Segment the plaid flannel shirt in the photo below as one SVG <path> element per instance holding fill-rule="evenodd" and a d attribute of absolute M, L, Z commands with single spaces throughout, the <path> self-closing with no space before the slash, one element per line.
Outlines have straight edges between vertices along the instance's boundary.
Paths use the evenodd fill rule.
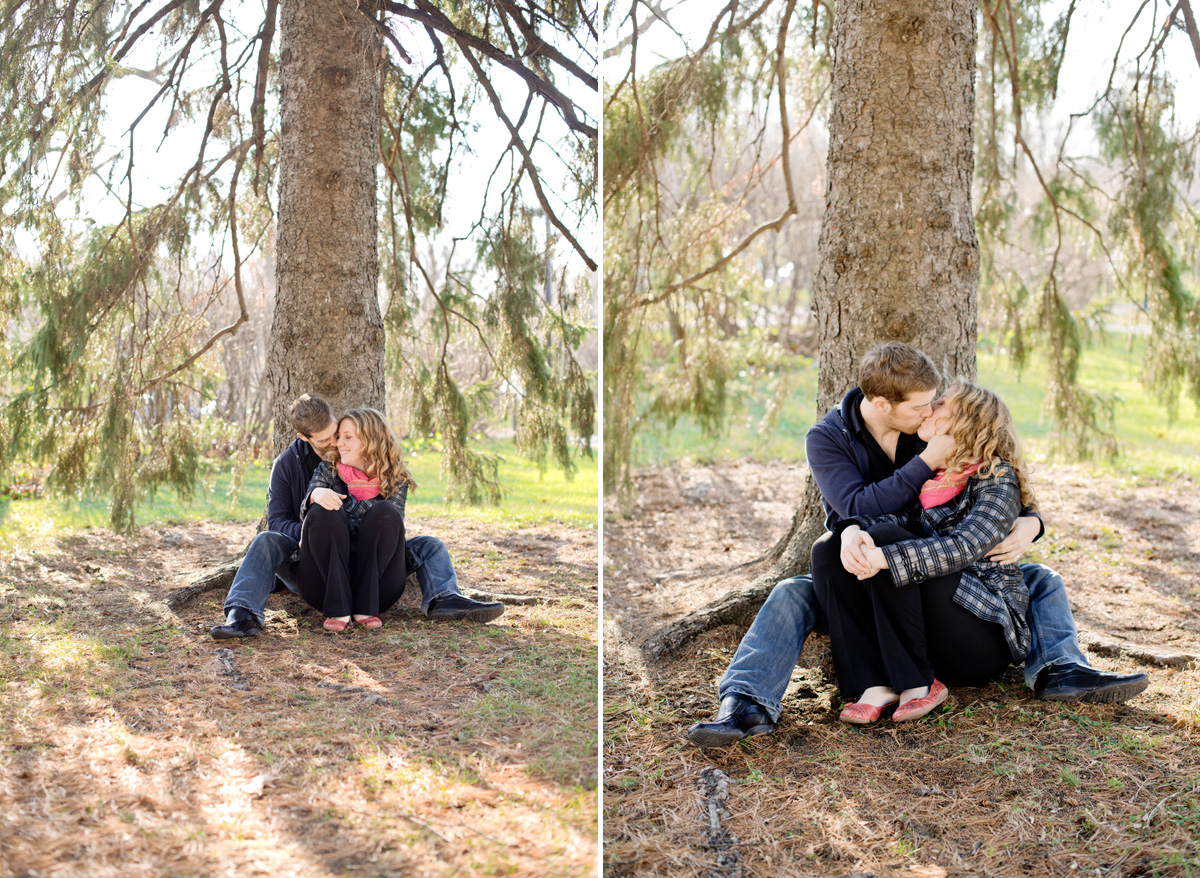
<path fill-rule="evenodd" d="M 361 500 L 355 499 L 349 492 L 346 484 L 337 474 L 333 464 L 324 460 L 315 471 L 310 481 L 301 505 L 301 520 L 305 517 L 310 507 L 310 499 L 313 491 L 318 488 L 327 488 L 346 496 L 342 503 L 342 507 L 347 513 L 350 535 L 356 535 L 362 518 L 375 504 L 382 502 L 390 502 L 399 508 L 402 518 L 405 512 L 408 484 L 402 484 L 398 490 L 388 497 L 378 497 Z"/>
<path fill-rule="evenodd" d="M 1002 473 L 983 478 L 972 475 L 962 493 L 948 503 L 925 510 L 916 505 L 905 514 L 846 520 L 863 528 L 885 521 L 897 524 L 924 537 L 882 547 L 896 587 L 962 571 L 953 600 L 979 618 L 1002 626 L 1015 663 L 1024 661 L 1031 647 L 1031 633 L 1027 621 L 1029 594 L 1020 569 L 1016 564 L 1002 565 L 987 559 L 986 554 L 1006 537 L 1022 510 L 1019 486 L 1011 468 L 1005 467 Z"/>

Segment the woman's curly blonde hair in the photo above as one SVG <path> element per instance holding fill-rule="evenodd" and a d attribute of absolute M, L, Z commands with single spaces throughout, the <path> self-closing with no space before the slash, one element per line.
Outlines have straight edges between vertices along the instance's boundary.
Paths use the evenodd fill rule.
<path fill-rule="evenodd" d="M 960 379 L 952 383 L 944 396 L 952 417 L 951 436 L 955 443 L 946 460 L 947 472 L 961 472 L 966 465 L 979 463 L 978 475 L 985 477 L 1002 473 L 1006 466 L 1012 469 L 1018 482 L 1022 506 L 1034 510 L 1037 505 L 1029 483 L 1028 467 L 1023 458 L 1010 411 L 1004 402 L 993 392 L 970 382 Z"/>
<path fill-rule="evenodd" d="M 368 474 L 380 480 L 382 497 L 389 497 L 405 484 L 415 491 L 417 486 L 404 464 L 399 443 L 380 412 L 371 408 L 361 408 L 346 412 L 338 418 L 339 430 L 343 421 L 350 420 L 355 424 L 358 435 L 363 444 L 362 454 Z M 335 445 L 332 454 L 332 462 L 335 468 L 340 462 L 340 456 Z"/>

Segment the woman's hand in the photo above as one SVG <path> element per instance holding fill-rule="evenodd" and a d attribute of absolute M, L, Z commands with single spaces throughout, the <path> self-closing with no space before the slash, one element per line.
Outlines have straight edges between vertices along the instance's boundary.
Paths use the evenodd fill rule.
<path fill-rule="evenodd" d="M 311 503 L 319 505 L 328 510 L 335 511 L 341 508 L 342 502 L 347 495 L 338 493 L 328 488 L 321 487 L 313 490 L 310 499 Z"/>
<path fill-rule="evenodd" d="M 845 569 L 861 580 L 869 578 L 888 566 L 882 549 L 876 547 L 871 536 L 856 525 L 851 525 L 841 533 L 841 548 L 840 559 Z"/>
<path fill-rule="evenodd" d="M 868 579 L 880 572 L 887 569 L 888 565 L 882 549 L 873 546 L 865 551 L 866 561 L 866 572 L 857 574 L 857 578 L 860 580 Z"/>
<path fill-rule="evenodd" d="M 1000 564 L 1016 564 L 1036 539 L 1041 530 L 1041 522 L 1034 516 L 1021 516 L 1016 519 L 1008 535 L 988 553 L 987 559 Z"/>

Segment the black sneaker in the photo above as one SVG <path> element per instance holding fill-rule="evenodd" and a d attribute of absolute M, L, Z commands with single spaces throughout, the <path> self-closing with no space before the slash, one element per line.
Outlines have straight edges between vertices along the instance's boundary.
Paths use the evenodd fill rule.
<path fill-rule="evenodd" d="M 221 640 L 251 637 L 259 635 L 263 628 L 252 612 L 241 607 L 232 607 L 227 613 L 226 620 L 223 625 L 215 626 L 210 629 L 210 635 L 215 639 Z"/>
<path fill-rule="evenodd" d="M 440 621 L 467 620 L 482 623 L 487 623 L 499 617 L 504 611 L 504 605 L 498 602 L 486 603 L 473 600 L 459 594 L 437 598 L 432 601 L 426 614 L 429 620 Z"/>
<path fill-rule="evenodd" d="M 1034 690 L 1038 698 L 1045 700 L 1109 703 L 1123 702 L 1139 694 L 1147 688 L 1149 680 L 1146 674 L 1140 673 L 1122 675 L 1105 672 L 1086 666 L 1072 663 L 1064 665 L 1053 665 L 1042 670 L 1036 681 Z"/>

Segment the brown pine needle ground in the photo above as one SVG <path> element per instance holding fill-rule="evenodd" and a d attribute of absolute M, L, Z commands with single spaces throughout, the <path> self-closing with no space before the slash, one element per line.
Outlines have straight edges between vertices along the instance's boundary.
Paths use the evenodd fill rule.
<path fill-rule="evenodd" d="M 646 666 L 635 646 L 655 627 L 747 577 L 723 572 L 769 548 L 786 527 L 804 475 L 803 466 L 746 463 L 646 470 L 639 477 L 638 504 L 631 519 L 606 521 L 604 861 L 609 876 L 996 876 L 1200 876 L 1200 671 L 1188 658 L 1200 654 L 1200 492 L 1188 481 L 1148 482 L 1102 477 L 1071 467 L 1039 467 L 1037 487 L 1050 532 L 1036 546 L 1039 558 L 1064 574 L 1081 631 L 1097 667 L 1150 674 L 1149 690 L 1125 705 L 1058 704 L 1036 700 L 1015 669 L 986 689 L 956 688 L 945 706 L 921 722 L 855 728 L 835 721 L 841 700 L 834 683 L 826 638 L 814 636 L 794 673 L 778 732 L 723 749 L 698 750 L 683 737 L 691 722 L 710 718 L 716 707 L 716 686 L 744 630 L 730 626 L 707 633 L 676 659 Z M 730 778 L 721 829 L 735 841 L 714 845 L 700 770 L 715 765 Z"/>
<path fill-rule="evenodd" d="M 333 635 L 320 631 L 321 616 L 287 592 L 272 595 L 265 634 L 246 641 L 213 641 L 206 630 L 220 619 L 224 592 L 203 595 L 173 618 L 155 601 L 243 547 L 254 527 L 208 523 L 153 530 L 129 540 L 101 531 L 46 536 L 5 547 L 0 563 L 0 670 L 4 685 L 0 740 L 0 876 L 367 876 L 485 874 L 537 876 L 594 874 L 596 855 L 596 542 L 594 530 L 546 525 L 518 531 L 460 521 L 421 520 L 427 532 L 446 535 L 465 586 L 498 592 L 558 596 L 549 603 L 512 607 L 493 624 L 430 623 L 410 610 L 386 614 L 383 630 Z"/>

